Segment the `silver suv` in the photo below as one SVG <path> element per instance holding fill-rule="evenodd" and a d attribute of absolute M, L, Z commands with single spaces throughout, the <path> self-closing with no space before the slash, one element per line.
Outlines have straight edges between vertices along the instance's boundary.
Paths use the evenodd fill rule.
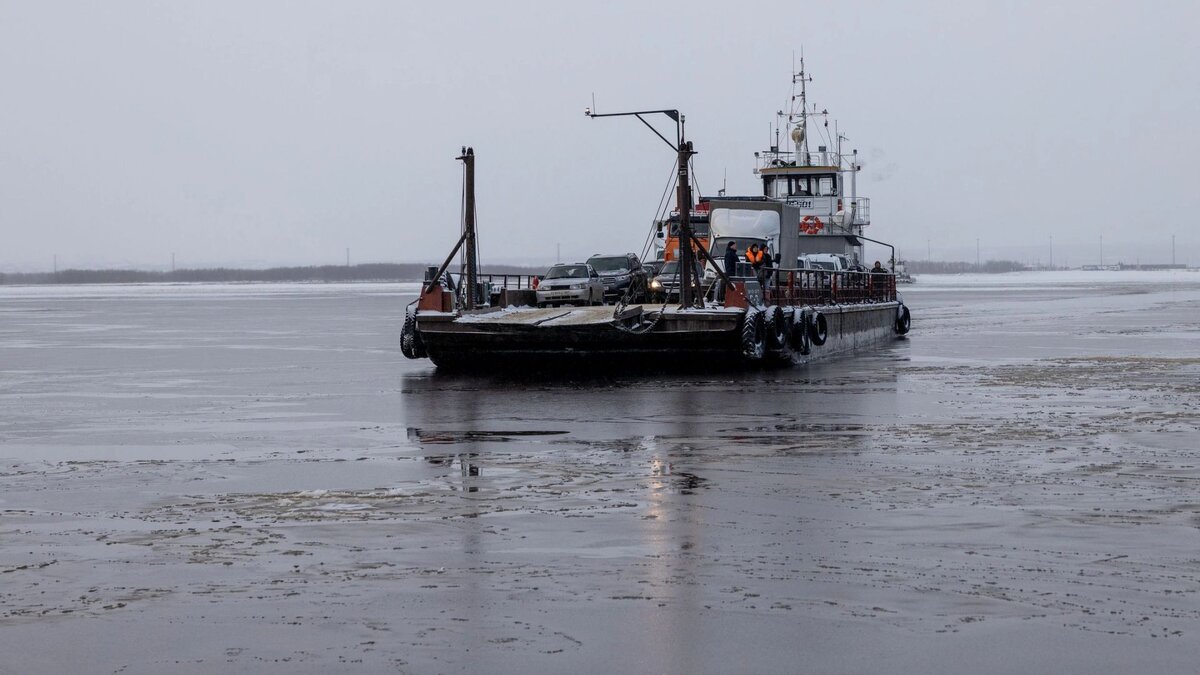
<path fill-rule="evenodd" d="M 551 267 L 540 281 L 536 291 L 537 305 L 541 307 L 563 305 L 599 305 L 603 303 L 605 289 L 598 274 L 590 265 L 582 263 L 558 264 Z"/>

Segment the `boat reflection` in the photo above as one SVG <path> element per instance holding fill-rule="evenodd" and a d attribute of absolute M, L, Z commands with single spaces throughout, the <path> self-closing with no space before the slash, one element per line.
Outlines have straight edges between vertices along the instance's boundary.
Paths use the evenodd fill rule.
<path fill-rule="evenodd" d="M 761 580 L 761 561 L 740 558 L 742 550 L 761 550 L 764 541 L 778 541 L 780 549 L 827 547 L 827 532 L 819 537 L 807 528 L 812 515 L 793 511 L 809 474 L 874 449 L 870 436 L 876 420 L 894 417 L 901 404 L 895 367 L 908 357 L 903 347 L 865 357 L 781 371 L 692 376 L 550 378 L 413 372 L 402 377 L 402 412 L 410 442 L 428 466 L 442 470 L 445 543 L 471 573 L 455 601 L 484 613 L 546 623 L 561 610 L 617 611 L 633 652 L 649 656 L 646 671 L 704 670 L 685 646 L 712 630 L 713 608 L 729 608 L 732 588 L 754 588 Z"/>

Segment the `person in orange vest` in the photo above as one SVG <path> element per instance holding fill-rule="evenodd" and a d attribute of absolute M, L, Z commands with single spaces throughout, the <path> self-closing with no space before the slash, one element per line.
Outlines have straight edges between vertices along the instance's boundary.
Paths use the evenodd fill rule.
<path fill-rule="evenodd" d="M 760 248 L 758 244 L 752 244 L 746 254 L 746 260 L 752 267 L 755 275 L 760 285 L 765 291 L 765 287 L 763 275 L 764 263 L 766 259 L 765 254 L 765 250 Z"/>
<path fill-rule="evenodd" d="M 759 248 L 758 244 L 751 244 L 745 255 L 746 262 L 748 263 L 757 270 L 759 266 L 761 266 L 763 255 Z"/>

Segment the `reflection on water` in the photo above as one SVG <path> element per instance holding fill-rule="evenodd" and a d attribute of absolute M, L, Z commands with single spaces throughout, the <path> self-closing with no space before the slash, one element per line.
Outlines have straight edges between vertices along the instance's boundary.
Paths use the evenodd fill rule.
<path fill-rule="evenodd" d="M 685 375 L 539 377 L 428 372 L 405 375 L 401 382 L 403 413 L 409 437 L 429 463 L 447 468 L 444 479 L 481 516 L 460 530 L 462 550 L 487 548 L 487 560 L 555 569 L 565 594 L 628 604 L 623 612 L 636 630 L 637 651 L 654 655 L 649 671 L 676 671 L 696 665 L 684 646 L 704 629 L 702 615 L 715 603 L 713 583 L 746 588 L 729 569 L 719 573 L 726 581 L 711 579 L 716 560 L 723 567 L 742 559 L 737 550 L 755 551 L 768 541 L 787 541 L 787 547 L 826 547 L 802 526 L 803 513 L 777 519 L 769 514 L 792 510 L 802 487 L 788 483 L 827 457 L 851 457 L 870 451 L 876 421 L 898 413 L 898 367 L 908 356 L 901 345 L 840 363 L 818 364 L 787 370 Z M 521 535 L 479 538 L 479 525 Z M 729 591 L 744 603 L 750 591 Z"/>

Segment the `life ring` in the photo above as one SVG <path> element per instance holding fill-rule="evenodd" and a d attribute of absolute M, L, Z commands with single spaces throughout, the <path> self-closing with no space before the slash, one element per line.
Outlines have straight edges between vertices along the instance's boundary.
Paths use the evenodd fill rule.
<path fill-rule="evenodd" d="M 792 348 L 802 355 L 806 355 L 810 353 L 811 349 L 809 339 L 809 331 L 808 327 L 809 321 L 807 310 L 801 310 L 794 314 L 792 327 L 791 328 L 790 340 Z"/>
<path fill-rule="evenodd" d="M 895 332 L 901 336 L 909 332 L 911 325 L 911 318 L 909 310 L 905 305 L 902 304 L 897 307 L 897 314 L 895 324 Z"/>
<path fill-rule="evenodd" d="M 762 359 L 765 353 L 764 336 L 764 323 L 762 312 L 754 309 L 749 309 L 744 316 L 741 338 L 742 355 L 750 361 L 757 361 Z"/>
<path fill-rule="evenodd" d="M 812 344 L 819 346 L 823 345 L 827 342 L 828 330 L 827 320 L 821 312 L 814 312 L 810 320 L 809 327 L 809 336 Z"/>
<path fill-rule="evenodd" d="M 824 227 L 824 223 L 816 216 L 809 215 L 804 217 L 800 220 L 799 227 L 800 231 L 805 234 L 814 235 L 820 233 Z"/>

